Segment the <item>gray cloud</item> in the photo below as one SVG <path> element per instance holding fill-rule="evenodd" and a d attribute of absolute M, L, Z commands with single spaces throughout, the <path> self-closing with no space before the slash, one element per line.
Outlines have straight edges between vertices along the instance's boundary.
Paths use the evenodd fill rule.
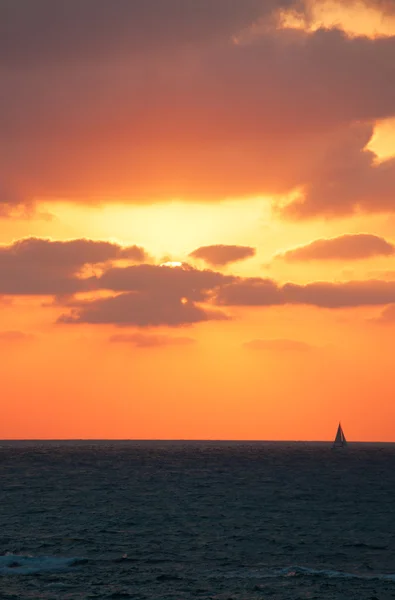
<path fill-rule="evenodd" d="M 325 282 L 316 282 L 303 285 L 288 283 L 282 286 L 273 281 L 256 278 L 241 280 L 222 286 L 217 294 L 216 303 L 221 306 L 268 306 L 292 304 L 297 305 L 309 305 L 329 309 L 374 305 L 383 305 L 395 302 L 395 281 L 384 281 L 374 280 L 339 283 Z"/>
<path fill-rule="evenodd" d="M 212 320 L 227 320 L 227 315 L 217 309 L 205 309 L 190 301 L 184 301 L 172 295 L 160 296 L 150 293 L 125 293 L 110 298 L 95 300 L 88 302 L 78 303 L 71 313 L 62 315 L 58 318 L 58 323 L 71 324 L 78 323 L 101 324 L 114 324 L 120 326 L 128 326 L 151 327 L 164 325 L 174 327 Z"/>
<path fill-rule="evenodd" d="M 233 276 L 226 276 L 210 270 L 198 270 L 186 265 L 179 267 L 158 266 L 145 264 L 122 268 L 110 268 L 95 280 L 96 288 L 110 290 L 116 292 L 125 292 L 114 297 L 87 302 L 75 303 L 70 313 L 62 315 L 59 320 L 60 323 L 110 323 L 122 326 L 133 325 L 143 327 L 166 325 L 176 327 L 211 320 L 224 320 L 228 318 L 226 314 L 215 308 L 198 306 L 196 302 L 207 302 L 219 285 L 236 280 Z M 67 305 L 72 306 L 74 301 L 69 301 Z"/>
<path fill-rule="evenodd" d="M 19 295 L 54 295 L 73 294 L 77 292 L 97 288 L 95 277 L 82 279 L 77 276 L 80 270 L 87 265 L 93 265 L 123 258 L 130 260 L 141 261 L 147 256 L 141 247 L 134 246 L 123 248 L 119 245 L 103 241 L 97 241 L 85 239 L 78 239 L 67 241 L 55 241 L 37 238 L 27 238 L 16 241 L 12 244 L 0 246 L 0 294 Z"/>
<path fill-rule="evenodd" d="M 375 280 L 340 282 L 314 282 L 303 285 L 291 283 L 280 284 L 269 278 L 244 278 L 223 274 L 208 269 L 200 270 L 185 264 L 180 267 L 174 267 L 144 264 L 121 267 L 112 267 L 112 261 L 127 257 L 134 260 L 141 260 L 146 254 L 141 248 L 133 246 L 125 248 L 106 242 L 80 239 L 63 242 L 28 238 L 0 248 L 0 293 L 3 299 L 8 295 L 46 295 L 55 297 L 57 305 L 71 310 L 60 317 L 59 323 L 111 323 L 121 325 L 134 325 L 143 327 L 164 325 L 175 326 L 210 320 L 222 320 L 230 318 L 217 307 L 240 306 L 309 305 L 326 308 L 335 308 L 390 304 L 395 303 L 395 281 Z M 74 296 L 79 292 L 97 292 L 101 290 L 117 293 L 113 297 L 79 301 Z M 371 250 L 388 250 L 384 239 L 373 236 L 362 237 Z M 88 265 L 99 266 L 103 271 L 98 275 L 81 275 Z M 360 236 L 350 236 L 358 238 L 357 250 L 347 247 L 340 250 L 350 256 L 359 251 Z M 311 245 L 307 249 L 311 252 Z"/>
<path fill-rule="evenodd" d="M 203 301 L 211 291 L 224 282 L 230 282 L 234 280 L 233 276 L 226 276 L 214 271 L 195 269 L 187 265 L 180 267 L 173 267 L 143 264 L 122 268 L 111 268 L 105 271 L 98 281 L 98 287 L 115 291 L 129 291 L 148 292 L 161 295 L 188 299 L 196 301 Z"/>
<path fill-rule="evenodd" d="M 294 4 L 289 0 L 244 0 L 240 1 L 218 0 L 214 2 L 210 0 L 118 0 L 114 2 L 107 0 L 71 0 L 61 3 L 49 0 L 0 0 L 0 57 L 3 64 L 24 67 L 39 64 L 74 62 L 92 63 L 98 60 L 116 59 L 142 52 L 157 53 L 195 44 L 207 43 L 211 40 L 227 38 L 255 21 L 258 17 L 279 7 Z"/>
<path fill-rule="evenodd" d="M 17 198 L 60 197 L 81 201 L 118 196 L 129 202 L 150 202 L 172 198 L 208 200 L 249 195 L 286 193 L 298 186 L 305 190 L 304 202 L 293 203 L 284 214 L 299 218 L 322 214 L 335 215 L 351 212 L 357 207 L 372 210 L 393 210 L 394 163 L 375 164 L 374 155 L 364 150 L 375 120 L 395 115 L 395 80 L 394 71 L 395 37 L 383 39 L 351 38 L 336 30 L 322 30 L 312 33 L 266 30 L 254 44 L 232 44 L 229 37 L 256 19 L 260 12 L 293 3 L 252 1 L 206 0 L 165 0 L 153 10 L 150 2 L 94 2 L 68 3 L 60 17 L 57 3 L 36 3 L 4 0 L 0 6 L 8 13 L 0 37 L 0 55 L 20 66 L 3 68 L 0 104 L 0 162 L 11 189 L 18 190 Z M 168 57 L 164 49 L 187 41 L 194 46 Z M 62 62 L 68 54 L 74 55 L 72 65 Z M 152 48 L 160 48 L 153 58 Z"/>
<path fill-rule="evenodd" d="M 73 65 L 77 62 L 84 64 L 108 60 L 116 60 L 142 53 L 157 54 L 192 46 L 197 46 L 215 41 L 227 40 L 264 17 L 271 19 L 280 9 L 291 9 L 309 17 L 311 1 L 307 0 L 217 0 L 136 0 L 70 0 L 61 3 L 47 0 L 0 0 L 0 64 L 22 68 L 51 63 Z M 393 0 L 365 0 L 365 4 L 383 11 L 394 12 Z M 356 0 L 342 0 L 342 5 L 354 5 Z"/>
<path fill-rule="evenodd" d="M 20 195 L 16 190 L 12 189 L 8 186 L 2 181 L 0 181 L 0 217 L 3 217 L 16 214 L 19 215 L 27 212 L 31 206 L 31 202 Z"/>
<path fill-rule="evenodd" d="M 374 235 L 360 233 L 362 234 L 347 234 L 335 238 L 325 239 L 318 239 L 306 245 L 297 247 L 284 252 L 276 256 L 289 262 L 320 260 L 355 260 L 373 257 L 374 256 L 389 256 L 394 254 L 395 250 L 394 246 L 381 237 Z"/>
<path fill-rule="evenodd" d="M 208 264 L 212 266 L 223 266 L 255 256 L 256 251 L 254 248 L 246 246 L 230 245 L 212 245 L 210 246 L 202 246 L 190 253 L 190 257 L 204 260 Z"/>
<path fill-rule="evenodd" d="M 286 305 L 307 305 L 328 309 L 349 308 L 363 306 L 376 306 L 395 303 L 395 282 L 373 280 L 348 282 L 344 283 L 318 282 L 302 285 L 287 283 L 281 286 L 272 280 L 256 278 L 245 279 L 239 278 L 230 283 L 223 283 L 211 291 L 211 303 L 219 307 L 234 306 L 259 306 L 264 307 Z M 217 308 L 197 305 L 195 299 L 187 298 L 176 289 L 161 293 L 166 288 L 148 286 L 143 290 L 122 293 L 114 297 L 84 301 L 68 301 L 67 306 L 72 310 L 60 316 L 58 323 L 71 324 L 83 323 L 146 327 L 165 326 L 174 327 L 212 320 L 226 320 L 231 317 Z M 256 348 L 261 342 L 253 341 Z"/>
<path fill-rule="evenodd" d="M 281 211 L 284 216 L 297 219 L 316 217 L 323 214 L 329 217 L 346 215 L 356 211 L 375 212 L 392 212 L 395 208 L 394 196 L 395 186 L 395 158 L 391 158 L 378 162 L 374 153 L 365 147 L 373 135 L 373 126 L 369 124 L 356 126 L 344 131 L 338 139 L 334 138 L 328 146 L 321 162 L 315 166 L 308 181 L 304 184 L 304 191 L 302 196 L 287 206 Z M 383 87 L 381 92 L 386 93 Z"/>
<path fill-rule="evenodd" d="M 125 258 L 140 262 L 144 261 L 147 256 L 144 250 L 139 246 L 123 247 L 117 244 L 105 241 L 98 241 L 84 238 L 64 241 L 60 241 L 41 238 L 30 237 L 19 240 L 8 246 L 0 246 L 0 267 L 7 265 L 13 266 L 38 264 L 63 270 L 67 272 L 74 272 L 86 264 L 95 264 Z"/>
<path fill-rule="evenodd" d="M 234 282 L 224 285 L 218 290 L 215 301 L 218 305 L 241 306 L 270 306 L 284 304 L 284 295 L 280 286 L 274 281 L 270 279 L 254 278 L 240 279 Z"/>

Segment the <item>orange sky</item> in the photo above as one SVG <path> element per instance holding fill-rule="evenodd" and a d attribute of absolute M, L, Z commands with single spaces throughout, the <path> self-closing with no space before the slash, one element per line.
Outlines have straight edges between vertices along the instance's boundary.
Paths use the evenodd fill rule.
<path fill-rule="evenodd" d="M 0 372 L 1 378 L 0 439 L 50 438 L 247 439 L 331 440 L 340 418 L 348 440 L 395 441 L 395 383 L 392 352 L 395 322 L 395 78 L 391 78 L 395 56 L 395 14 L 376 1 L 314 2 L 297 3 L 251 0 L 209 2 L 164 0 L 160 11 L 148 0 L 118 6 L 95 0 L 93 23 L 83 7 L 71 7 L 56 20 L 56 7 L 45 0 L 34 14 L 27 0 L 24 10 L 0 14 L 6 25 L 0 46 L 0 73 L 6 91 L 0 105 L 0 165 Z M 53 37 L 43 36 L 48 19 L 56 23 Z"/>

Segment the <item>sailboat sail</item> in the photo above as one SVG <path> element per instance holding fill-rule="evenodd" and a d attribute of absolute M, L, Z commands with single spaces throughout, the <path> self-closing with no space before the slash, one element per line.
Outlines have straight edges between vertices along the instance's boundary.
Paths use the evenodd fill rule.
<path fill-rule="evenodd" d="M 347 446 L 347 442 L 343 431 L 340 422 L 339 424 L 336 436 L 333 445 L 334 448 L 343 447 Z"/>

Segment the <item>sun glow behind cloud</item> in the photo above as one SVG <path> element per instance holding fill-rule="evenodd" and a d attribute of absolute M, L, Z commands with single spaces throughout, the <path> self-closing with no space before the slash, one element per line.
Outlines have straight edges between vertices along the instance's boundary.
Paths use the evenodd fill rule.
<path fill-rule="evenodd" d="M 156 257 L 172 255 L 177 261 L 177 256 L 185 256 L 196 247 L 213 243 L 233 243 L 240 244 L 250 236 L 258 236 L 270 219 L 270 198 L 253 198 L 212 204 L 189 202 L 166 202 L 145 206 L 126 206 L 122 204 L 105 204 L 97 209 L 64 203 L 49 203 L 45 205 L 46 209 L 55 215 L 54 227 L 77 236 L 81 234 L 84 224 L 88 226 L 93 235 L 100 239 L 108 237 L 109 233 L 116 239 L 128 244 L 131 240 L 146 245 Z"/>
<path fill-rule="evenodd" d="M 4 95 L 1 100 L 4 129 L 0 143 L 2 170 L 0 184 L 0 303 L 0 373 L 6 405 L 0 407 L 0 436 L 85 437 L 150 437 L 323 438 L 331 434 L 339 414 L 354 427 L 350 437 L 393 439 L 393 306 L 385 306 L 394 299 L 395 167 L 395 123 L 393 66 L 395 22 L 393 16 L 378 12 L 379 2 L 310 2 L 302 18 L 302 2 L 283 0 L 214 0 L 210 2 L 161 0 L 162 11 L 152 11 L 148 0 L 120 3 L 95 0 L 95 19 L 67 3 L 65 15 L 58 13 L 57 3 L 48 2 L 48 12 L 30 11 L 31 0 L 20 0 L 31 20 L 9 3 L 11 40 L 0 39 Z M 11 242 L 32 237 L 75 243 L 52 245 L 33 240 L 16 245 Z M 49 20 L 54 36 L 45 36 Z"/>
<path fill-rule="evenodd" d="M 376 124 L 374 134 L 367 147 L 377 155 L 379 161 L 395 156 L 395 119 L 387 119 Z"/>
<path fill-rule="evenodd" d="M 391 36 L 395 34 L 395 17 L 389 14 L 386 15 L 377 8 L 371 6 L 367 6 L 366 3 L 357 1 L 347 5 L 343 2 L 330 1 L 310 2 L 308 19 L 304 17 L 294 9 L 288 10 L 280 11 L 280 22 L 284 28 L 290 28 L 301 29 L 312 32 L 322 28 L 337 28 L 341 29 L 351 36 L 367 36 L 373 38 Z"/>
<path fill-rule="evenodd" d="M 177 268 L 181 268 L 183 267 L 183 263 L 178 261 L 168 261 L 160 264 L 160 266 L 164 267 Z"/>

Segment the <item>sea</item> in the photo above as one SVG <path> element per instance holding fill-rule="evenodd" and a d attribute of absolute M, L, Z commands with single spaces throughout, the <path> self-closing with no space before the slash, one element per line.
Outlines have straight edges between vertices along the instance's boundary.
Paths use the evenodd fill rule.
<path fill-rule="evenodd" d="M 151 441 L 76 441 L 10 442 L 0 442 L 0 600 L 40 600 L 130 599 L 141 600 L 385 600 L 395 598 L 395 444 L 350 444 L 346 450 L 332 450 L 330 443 Z"/>

